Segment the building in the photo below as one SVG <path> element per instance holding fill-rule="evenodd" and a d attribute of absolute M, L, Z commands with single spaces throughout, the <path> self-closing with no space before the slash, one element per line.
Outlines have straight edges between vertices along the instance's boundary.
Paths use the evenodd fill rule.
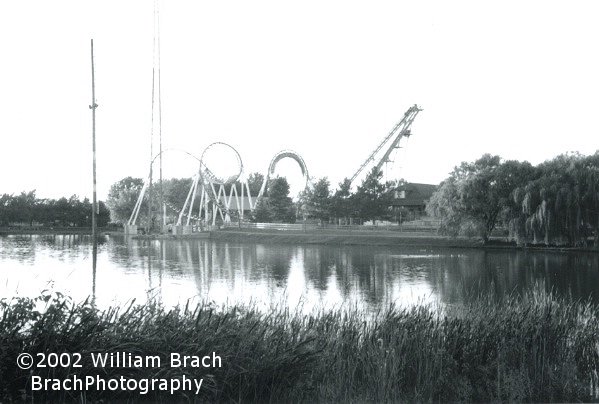
<path fill-rule="evenodd" d="M 392 204 L 395 218 L 398 221 L 406 221 L 417 220 L 426 215 L 425 209 L 429 199 L 437 189 L 438 185 L 415 183 L 403 183 L 398 186 L 395 192 L 394 199 Z"/>

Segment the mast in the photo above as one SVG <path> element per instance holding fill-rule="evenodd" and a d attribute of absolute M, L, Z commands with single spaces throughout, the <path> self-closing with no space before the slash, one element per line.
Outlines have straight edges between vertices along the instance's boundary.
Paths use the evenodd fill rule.
<path fill-rule="evenodd" d="M 163 184 L 163 161 L 162 154 L 163 150 L 162 145 L 161 120 L 161 83 L 160 60 L 160 37 L 158 0 L 154 1 L 154 23 L 153 46 L 152 90 L 151 136 L 150 149 L 150 178 L 148 212 L 148 233 L 151 229 L 152 219 L 152 205 L 153 161 L 154 157 L 153 146 L 153 141 L 155 136 L 155 132 L 158 132 L 159 142 L 159 197 L 160 205 L 159 210 L 161 213 L 162 218 L 160 227 L 164 226 L 166 221 L 164 205 Z"/>
<path fill-rule="evenodd" d="M 161 118 L 161 68 L 160 59 L 161 55 L 160 40 L 160 17 L 158 5 L 158 0 L 156 0 L 155 6 L 156 20 L 156 25 L 155 29 L 156 33 L 157 60 L 158 80 L 158 121 L 159 143 L 159 149 L 160 155 L 159 160 L 160 206 L 162 214 L 162 226 L 166 225 L 165 207 L 164 203 L 163 186 L 163 163 L 162 154 L 163 150 L 162 145 Z"/>
<path fill-rule="evenodd" d="M 98 211 L 96 185 L 96 156 L 95 121 L 95 115 L 97 106 L 95 95 L 95 73 L 94 60 L 93 39 L 91 39 L 91 63 L 92 99 L 92 103 L 89 107 L 92 111 L 92 143 L 93 165 L 92 169 L 93 187 L 92 210 L 92 276 L 92 301 L 95 301 L 96 289 L 96 275 L 97 253 L 97 220 L 96 215 Z"/>
<path fill-rule="evenodd" d="M 150 171 L 149 175 L 148 198 L 148 216 L 147 233 L 149 234 L 151 229 L 152 207 L 152 192 L 153 170 L 153 148 L 154 126 L 154 94 L 155 90 L 154 87 L 154 82 L 155 72 L 153 68 L 152 77 L 152 108 L 151 123 L 150 146 Z"/>
<path fill-rule="evenodd" d="M 93 163 L 92 173 L 93 179 L 93 188 L 92 211 L 92 235 L 94 248 L 96 248 L 97 238 L 97 220 L 96 216 L 98 211 L 96 185 L 96 150 L 95 127 L 95 115 L 97 106 L 95 96 L 95 77 L 94 60 L 93 39 L 91 39 L 91 50 L 92 96 L 92 103 L 89 107 L 92 111 L 92 141 Z"/>

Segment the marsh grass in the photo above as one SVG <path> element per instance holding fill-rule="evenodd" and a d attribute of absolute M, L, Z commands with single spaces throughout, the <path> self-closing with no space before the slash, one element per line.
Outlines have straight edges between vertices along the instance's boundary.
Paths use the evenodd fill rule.
<path fill-rule="evenodd" d="M 0 393 L 2 401 L 26 398 L 34 401 L 113 400 L 144 401 L 148 399 L 241 402 L 302 402 L 485 401 L 591 401 L 597 386 L 599 331 L 598 307 L 592 303 L 567 300 L 537 291 L 523 297 L 508 297 L 499 302 L 482 298 L 473 303 L 447 311 L 425 306 L 407 308 L 389 307 L 372 317 L 357 310 L 335 310 L 306 315 L 279 308 L 266 314 L 251 306 L 216 307 L 209 303 L 167 309 L 156 303 L 99 310 L 89 302 L 75 303 L 61 294 L 45 294 L 35 299 L 21 298 L 0 301 Z M 172 351 L 194 356 L 214 352 L 222 357 L 223 368 L 94 368 L 88 360 L 81 369 L 36 369 L 35 374 L 45 377 L 83 376 L 100 374 L 104 377 L 179 378 L 183 375 L 205 379 L 199 395 L 168 395 L 113 392 L 32 392 L 28 383 L 30 373 L 16 368 L 16 356 L 22 352 L 80 352 L 85 356 L 92 352 L 130 352 L 137 355 L 159 355 L 166 361 Z"/>

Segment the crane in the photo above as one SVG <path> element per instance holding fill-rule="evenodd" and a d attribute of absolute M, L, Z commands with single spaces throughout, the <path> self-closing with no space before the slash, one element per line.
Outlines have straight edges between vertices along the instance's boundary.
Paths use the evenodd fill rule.
<path fill-rule="evenodd" d="M 410 128 L 412 123 L 419 112 L 423 110 L 415 104 L 406 111 L 401 121 L 395 125 L 395 126 L 377 147 L 360 166 L 350 180 L 350 184 L 364 171 L 365 167 L 375 160 L 376 157 L 387 144 L 386 152 L 378 161 L 375 166 L 377 170 L 380 170 L 383 164 L 389 161 L 389 157 L 393 150 L 399 147 L 399 143 L 404 136 L 408 138 L 411 134 Z"/>

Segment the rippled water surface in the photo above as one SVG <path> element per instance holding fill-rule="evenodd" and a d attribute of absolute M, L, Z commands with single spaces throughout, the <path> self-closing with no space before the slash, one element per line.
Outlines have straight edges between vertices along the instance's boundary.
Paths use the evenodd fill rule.
<path fill-rule="evenodd" d="M 393 302 L 400 305 L 424 303 L 460 304 L 482 293 L 500 296 L 536 288 L 552 290 L 557 294 L 599 302 L 599 253 L 538 252 L 495 250 L 355 246 L 301 246 L 219 242 L 208 240 L 164 240 L 146 241 L 107 236 L 99 246 L 95 272 L 92 265 L 92 248 L 89 236 L 23 235 L 0 237 L 0 292 L 3 297 L 22 296 L 37 296 L 43 289 L 51 289 L 69 294 L 78 301 L 92 296 L 99 305 L 119 304 L 134 299 L 141 302 L 150 297 L 161 299 L 167 305 L 184 303 L 189 299 L 207 299 L 217 303 L 250 302 L 266 308 L 272 305 L 301 306 L 306 310 L 350 304 L 371 311 Z"/>

